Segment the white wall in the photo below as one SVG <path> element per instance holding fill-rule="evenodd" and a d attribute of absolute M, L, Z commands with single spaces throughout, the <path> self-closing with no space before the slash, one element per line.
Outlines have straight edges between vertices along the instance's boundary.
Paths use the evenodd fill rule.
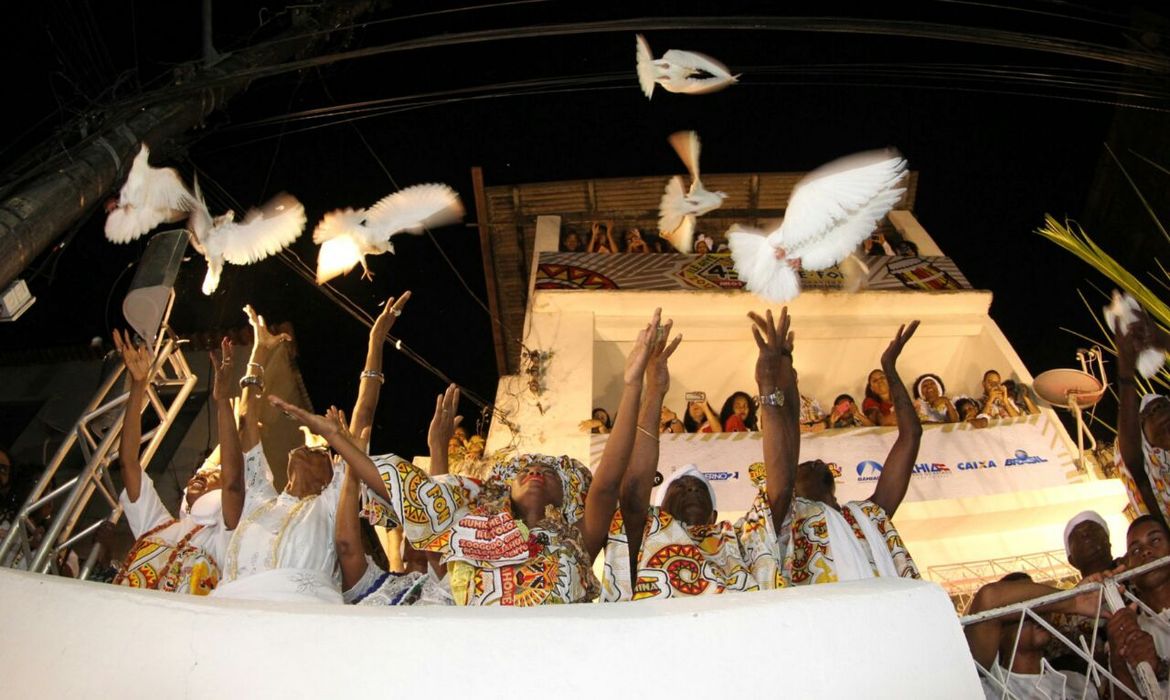
<path fill-rule="evenodd" d="M 319 605 L 294 606 L 194 598 L 0 570 L 0 677 L 5 697 L 233 698 L 476 697 L 719 697 L 981 698 L 976 672 L 949 599 L 936 585 L 917 581 L 881 580 L 685 600 L 516 608 L 366 608 Z"/>

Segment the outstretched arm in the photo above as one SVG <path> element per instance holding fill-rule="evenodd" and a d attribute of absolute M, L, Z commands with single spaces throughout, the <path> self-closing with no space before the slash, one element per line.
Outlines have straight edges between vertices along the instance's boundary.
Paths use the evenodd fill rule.
<path fill-rule="evenodd" d="M 652 325 L 643 330 L 650 348 L 645 377 L 645 388 L 636 423 L 633 450 L 620 489 L 620 506 L 628 543 L 631 576 L 636 577 L 638 555 L 640 551 L 650 498 L 659 459 L 659 437 L 655 429 L 670 382 L 668 360 L 681 342 L 681 335 L 668 341 L 672 320 L 663 326 Z"/>
<path fill-rule="evenodd" d="M 351 434 L 360 435 L 368 427 L 372 425 L 382 386 L 385 379 L 382 369 L 383 363 L 383 350 L 387 336 L 411 295 L 411 291 L 406 291 L 396 301 L 393 296 L 387 300 L 381 313 L 371 328 L 368 341 L 366 361 L 360 377 L 357 397 L 352 413 L 349 428 Z"/>
<path fill-rule="evenodd" d="M 896 361 L 904 347 L 919 326 L 919 321 L 915 320 L 908 325 L 902 325 L 881 357 L 882 368 L 886 375 L 897 419 L 898 435 L 887 457 L 871 500 L 881 507 L 891 519 L 906 494 L 921 440 L 922 428 L 912 401 L 896 369 Z"/>
<path fill-rule="evenodd" d="M 793 356 L 794 334 L 790 330 L 790 318 L 784 306 L 778 321 L 774 321 L 771 309 L 763 317 L 754 313 L 748 313 L 753 322 L 752 333 L 759 351 L 755 373 L 761 403 L 759 407 L 763 431 L 763 453 L 766 475 L 766 494 L 774 525 L 778 529 L 783 522 L 791 504 L 794 488 L 796 466 L 799 458 L 800 432 L 799 418 L 800 398 L 793 369 Z"/>
<path fill-rule="evenodd" d="M 213 399 L 216 409 L 220 456 L 222 499 L 222 519 L 227 530 L 235 530 L 242 514 L 245 497 L 245 486 L 243 462 L 243 451 L 231 400 L 238 391 L 232 377 L 232 353 L 230 339 L 223 337 L 219 354 L 209 352 L 210 365 L 213 373 Z"/>
<path fill-rule="evenodd" d="M 972 600 L 967 614 L 973 614 L 1022 602 L 1061 591 L 1060 589 L 1026 580 L 1014 580 L 990 583 L 981 588 Z M 973 657 L 982 667 L 989 668 L 998 654 L 1002 630 L 1005 625 L 1019 625 L 1019 615 L 1004 616 L 965 626 L 964 632 Z M 1094 591 L 1036 608 L 1037 613 L 1061 613 L 1081 615 L 1091 618 L 1097 614 L 1099 594 Z"/>
<path fill-rule="evenodd" d="M 242 451 L 247 452 L 260 443 L 260 426 L 261 400 L 264 394 L 264 370 L 271 354 L 280 343 L 291 340 L 287 333 L 272 334 L 268 329 L 263 316 L 257 314 L 252 305 L 246 305 L 244 309 L 253 332 L 253 344 L 245 375 L 241 380 L 242 392 L 239 407 L 240 438 Z"/>
<path fill-rule="evenodd" d="M 590 488 L 582 529 L 582 535 L 586 551 L 591 561 L 605 544 L 611 522 L 617 509 L 623 478 L 629 466 L 639 423 L 639 405 L 641 401 L 644 379 L 648 364 L 656 352 L 661 356 L 666 346 L 666 336 L 671 326 L 671 321 L 658 332 L 662 309 L 656 309 L 648 325 L 640 332 L 628 357 L 623 376 L 623 391 L 612 428 Z M 642 424 L 657 427 L 656 418 Z M 650 433 L 657 434 L 658 430 L 651 428 Z"/>
<path fill-rule="evenodd" d="M 139 458 L 139 451 L 141 444 L 141 414 L 143 410 L 152 360 L 149 349 L 145 347 L 136 347 L 129 334 L 115 329 L 113 333 L 114 345 L 121 355 L 129 378 L 129 394 L 125 407 L 119 446 L 119 460 L 122 479 L 127 496 L 132 503 L 138 501 L 142 480 L 142 470 Z"/>

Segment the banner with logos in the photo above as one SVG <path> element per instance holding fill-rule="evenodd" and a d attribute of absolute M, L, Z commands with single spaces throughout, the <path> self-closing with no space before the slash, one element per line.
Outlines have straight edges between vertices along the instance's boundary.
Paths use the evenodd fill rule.
<path fill-rule="evenodd" d="M 1045 414 L 1002 420 L 978 430 L 966 424 L 924 425 L 922 441 L 906 498 L 907 502 L 950 499 L 1039 489 L 1069 484 L 1081 480 L 1062 425 Z M 661 436 L 659 470 L 665 476 L 677 465 L 694 463 L 705 473 L 715 489 L 721 512 L 745 511 L 755 494 L 748 471 L 751 464 L 762 461 L 761 433 L 710 433 L 706 434 L 665 434 Z M 898 434 L 895 427 L 832 430 L 801 435 L 800 461 L 821 459 L 838 467 L 836 495 L 840 502 L 871 497 L 884 461 Z M 596 435 L 591 443 L 591 466 L 597 467 L 607 436 Z"/>

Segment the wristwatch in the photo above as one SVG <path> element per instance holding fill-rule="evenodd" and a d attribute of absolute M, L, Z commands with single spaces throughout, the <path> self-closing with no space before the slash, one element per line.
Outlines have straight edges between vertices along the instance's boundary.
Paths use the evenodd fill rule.
<path fill-rule="evenodd" d="M 785 398 L 783 392 L 779 388 L 768 394 L 764 394 L 756 396 L 756 401 L 758 405 L 765 406 L 783 407 L 785 404 Z"/>

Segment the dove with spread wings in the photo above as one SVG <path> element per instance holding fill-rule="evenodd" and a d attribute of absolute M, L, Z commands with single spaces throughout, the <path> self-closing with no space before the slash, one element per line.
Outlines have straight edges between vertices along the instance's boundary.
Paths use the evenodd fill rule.
<path fill-rule="evenodd" d="M 696 131 L 682 131 L 671 135 L 669 140 L 690 173 L 691 181 L 689 189 L 684 190 L 681 176 L 674 176 L 668 182 L 660 202 L 658 227 L 660 235 L 667 240 L 681 253 L 691 253 L 694 233 L 697 218 L 720 207 L 726 197 L 726 193 L 708 191 L 701 182 L 699 169 L 700 141 Z"/>
<path fill-rule="evenodd" d="M 647 41 L 640 33 L 636 38 L 636 69 L 641 88 L 648 99 L 652 97 L 652 93 L 656 84 L 670 92 L 688 94 L 703 94 L 717 91 L 737 82 L 739 75 L 731 75 L 727 67 L 718 61 L 701 53 L 669 49 L 658 61 L 654 59 Z"/>
<path fill-rule="evenodd" d="M 461 221 L 465 212 L 458 193 L 445 184 L 421 184 L 398 191 L 385 197 L 369 208 L 356 210 L 349 208 L 332 211 L 324 216 L 313 235 L 314 242 L 320 244 L 317 269 L 317 283 L 321 284 L 348 272 L 360 263 L 363 269 L 363 278 L 370 279 L 373 275 L 366 262 L 366 256 L 388 252 L 394 253 L 393 236 L 402 233 L 421 235 L 425 229 L 438 227 Z"/>
<path fill-rule="evenodd" d="M 810 173 L 794 187 L 779 227 L 768 234 L 733 225 L 727 235 L 736 271 L 748 290 L 772 302 L 784 302 L 800 294 L 799 269 L 823 270 L 846 260 L 900 199 L 905 189 L 897 186 L 905 173 L 906 161 L 894 151 L 884 150 L 857 154 L 836 160 Z"/>
<path fill-rule="evenodd" d="M 156 168 L 149 165 L 149 148 L 143 143 L 117 199 L 109 203 L 105 231 L 107 239 L 115 243 L 129 243 L 164 223 L 176 223 L 184 220 L 194 248 L 206 258 L 208 268 L 202 287 L 203 293 L 209 295 L 217 289 L 225 261 L 237 265 L 249 265 L 287 248 L 302 232 L 306 222 L 303 205 L 289 194 L 279 194 L 263 206 L 249 211 L 242 222 L 236 222 L 233 211 L 212 218 L 196 182 L 193 194 L 173 168 Z"/>

